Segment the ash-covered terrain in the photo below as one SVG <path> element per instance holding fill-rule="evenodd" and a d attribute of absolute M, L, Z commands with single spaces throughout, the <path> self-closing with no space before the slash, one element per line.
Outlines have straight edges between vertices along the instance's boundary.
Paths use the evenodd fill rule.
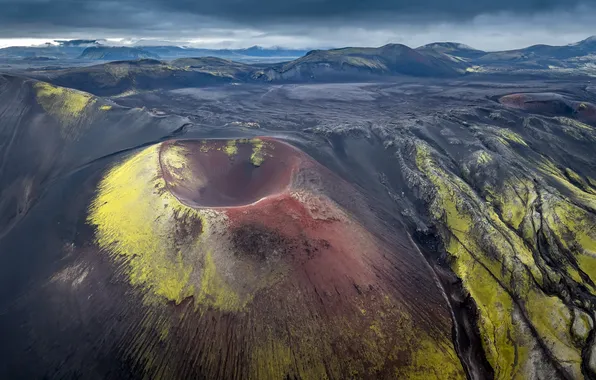
<path fill-rule="evenodd" d="M 340 82 L 355 53 L 316 52 L 272 70 L 212 58 L 174 62 L 138 61 L 52 71 L 0 75 L 0 378 L 179 379 L 567 379 L 596 378 L 596 346 L 594 324 L 596 305 L 596 88 L 575 76 L 550 79 L 456 75 L 439 59 L 393 46 L 381 51 L 374 70 L 411 70 L 408 75 L 434 70 L 431 77 L 402 76 L 356 83 L 361 75 Z M 296 71 L 308 76 L 322 67 L 334 73 L 334 83 L 288 84 L 278 77 L 272 83 L 258 78 Z M 197 75 L 214 76 L 226 81 L 192 82 Z M 317 60 L 334 58 L 338 67 Z M 474 60 L 483 54 L 464 49 Z M 151 65 L 150 74 L 138 65 Z"/>

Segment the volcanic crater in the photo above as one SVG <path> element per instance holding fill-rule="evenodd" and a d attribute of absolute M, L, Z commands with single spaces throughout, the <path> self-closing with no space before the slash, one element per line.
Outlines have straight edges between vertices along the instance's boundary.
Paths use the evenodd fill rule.
<path fill-rule="evenodd" d="M 233 326 L 243 331 L 251 325 L 250 336 L 238 336 L 233 343 L 218 340 L 207 345 L 203 339 L 188 341 L 188 349 L 197 356 L 209 352 L 226 352 L 224 363 L 245 362 L 250 378 L 348 378 L 356 372 L 366 378 L 386 378 L 398 370 L 404 373 L 429 373 L 429 365 L 419 363 L 417 357 L 430 355 L 448 362 L 450 374 L 459 376 L 464 373 L 450 342 L 451 321 L 447 306 L 423 257 L 378 237 L 389 232 L 377 222 L 366 223 L 346 208 L 346 198 L 365 211 L 366 205 L 353 187 L 302 151 L 279 139 L 263 137 L 253 139 L 171 140 L 149 147 L 129 157 L 105 174 L 97 199 L 92 204 L 89 221 L 96 226 L 98 246 L 118 263 L 116 276 L 142 296 L 160 325 L 179 329 L 179 334 L 163 339 L 164 353 L 175 369 L 181 358 L 169 355 L 170 347 L 178 346 L 196 331 L 208 336 L 224 336 L 225 322 L 233 318 Z M 176 377 L 185 378 L 198 369 L 210 377 L 230 377 L 236 367 L 211 363 L 207 356 L 190 369 L 181 365 Z M 182 309 L 185 325 L 177 327 Z M 423 292 L 416 287 L 420 283 L 428 284 Z M 133 348 L 129 354 L 138 358 L 139 353 Z M 399 342 L 410 341 L 406 350 Z"/>
<path fill-rule="evenodd" d="M 519 109 L 533 113 L 549 116 L 553 116 L 574 117 L 581 121 L 592 125 L 596 124 L 596 106 L 590 102 L 574 100 L 564 95 L 553 93 L 515 93 L 500 97 L 499 102 L 509 107 Z"/>
<path fill-rule="evenodd" d="M 259 201 L 267 197 L 282 193 L 290 187 L 292 176 L 303 159 L 303 155 L 299 151 L 287 144 L 275 139 L 242 139 L 238 140 L 175 140 L 161 144 L 159 157 L 162 174 L 169 191 L 185 204 L 192 207 L 228 208 L 248 205 Z M 276 159 L 265 159 L 274 154 Z"/>

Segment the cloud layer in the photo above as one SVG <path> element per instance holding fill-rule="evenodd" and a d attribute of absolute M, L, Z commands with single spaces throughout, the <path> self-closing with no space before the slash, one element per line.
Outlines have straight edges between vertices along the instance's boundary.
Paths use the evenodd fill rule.
<path fill-rule="evenodd" d="M 596 0 L 311 0 L 124 0 L 118 1 L 76 0 L 0 0 L 0 38 L 156 38 L 189 41 L 201 46 L 224 46 L 235 47 L 256 44 L 295 47 L 324 47 L 354 45 L 379 45 L 389 42 L 398 42 L 416 45 L 436 40 L 457 40 L 477 47 L 491 50 L 521 46 L 533 43 L 568 43 L 596 33 Z"/>

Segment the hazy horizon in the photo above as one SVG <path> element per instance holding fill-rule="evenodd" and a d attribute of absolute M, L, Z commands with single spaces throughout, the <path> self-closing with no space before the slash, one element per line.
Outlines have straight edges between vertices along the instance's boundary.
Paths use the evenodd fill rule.
<path fill-rule="evenodd" d="M 182 41 L 161 39 L 141 38 L 137 39 L 123 38 L 111 38 L 107 39 L 99 38 L 72 38 L 74 37 L 64 38 L 59 37 L 43 39 L 42 38 L 36 39 L 27 38 L 23 39 L 0 39 L 0 48 L 15 47 L 42 47 L 50 44 L 58 46 L 55 41 L 64 40 L 94 40 L 98 41 L 100 45 L 107 46 L 141 47 L 148 46 L 178 46 L 192 48 L 217 49 L 243 49 L 257 46 L 268 49 L 272 49 L 276 48 L 294 50 L 325 49 L 330 49 L 348 47 L 377 47 L 392 43 L 401 43 L 413 48 L 432 43 L 451 42 L 456 43 L 460 43 L 479 50 L 489 51 L 512 50 L 524 48 L 529 46 L 541 44 L 559 46 L 573 44 L 595 36 L 596 35 L 587 35 L 574 39 L 557 39 L 558 42 L 542 42 L 540 41 L 527 44 L 500 49 L 496 49 L 484 48 L 468 44 L 459 40 L 429 40 L 426 42 L 418 44 L 411 44 L 403 42 L 396 42 L 390 41 L 382 44 L 360 45 L 340 45 L 318 46 L 295 46 L 273 45 L 265 45 L 248 41 L 243 44 L 229 44 L 224 41 L 220 43 L 204 44 L 188 41 Z"/>

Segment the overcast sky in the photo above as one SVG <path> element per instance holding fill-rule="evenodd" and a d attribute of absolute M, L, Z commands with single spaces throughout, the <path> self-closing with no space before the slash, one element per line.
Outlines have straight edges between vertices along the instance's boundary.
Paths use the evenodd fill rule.
<path fill-rule="evenodd" d="M 137 39 L 166 40 L 201 47 L 246 47 L 254 45 L 302 48 L 322 48 L 352 46 L 380 46 L 387 43 L 403 43 L 413 47 L 436 41 L 457 41 L 485 50 L 499 50 L 517 48 L 539 43 L 558 45 L 575 42 L 596 34 L 596 0 L 306 0 L 133 0 L 111 1 L 87 0 L 0 0 L 0 46 L 36 44 L 55 39 L 86 38 L 108 38 L 115 42 L 128 43 Z"/>

